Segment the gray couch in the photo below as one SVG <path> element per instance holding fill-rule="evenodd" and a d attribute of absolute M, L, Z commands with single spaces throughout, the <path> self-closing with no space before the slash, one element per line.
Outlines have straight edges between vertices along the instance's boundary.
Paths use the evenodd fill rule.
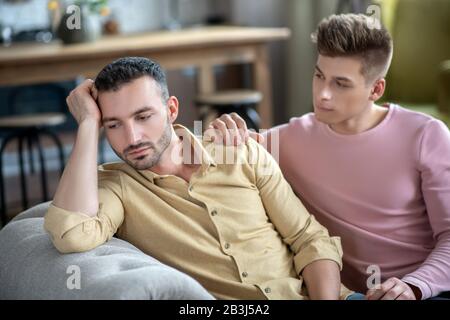
<path fill-rule="evenodd" d="M 43 228 L 44 221 L 43 217 L 50 203 L 43 203 L 22 213 L 0 230 L 0 299 L 170 299 L 214 299 L 194 278 L 163 264 L 144 253 L 129 243 L 114 237 L 108 242 L 88 252 L 69 254 L 60 254 L 53 245 L 48 235 Z"/>

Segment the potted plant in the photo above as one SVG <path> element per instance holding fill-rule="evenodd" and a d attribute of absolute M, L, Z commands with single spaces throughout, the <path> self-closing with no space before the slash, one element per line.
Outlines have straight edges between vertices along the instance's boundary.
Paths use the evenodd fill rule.
<path fill-rule="evenodd" d="M 56 33 L 59 38 L 66 44 L 94 41 L 100 37 L 102 32 L 100 16 L 109 15 L 108 0 L 80 0 L 72 1 L 70 4 L 65 1 L 61 1 L 51 0 L 49 3 L 49 9 L 61 13 L 61 8 L 63 11 L 62 16 L 57 24 Z"/>

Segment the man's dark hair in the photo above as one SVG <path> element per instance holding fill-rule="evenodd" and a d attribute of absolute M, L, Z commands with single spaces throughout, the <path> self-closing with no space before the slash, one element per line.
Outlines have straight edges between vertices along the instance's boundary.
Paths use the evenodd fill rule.
<path fill-rule="evenodd" d="M 143 76 L 148 76 L 155 80 L 160 89 L 163 102 L 166 103 L 169 98 L 169 93 L 167 85 L 165 73 L 161 66 L 158 63 L 147 58 L 139 57 L 124 57 L 113 62 L 104 67 L 97 76 L 95 80 L 95 85 L 98 91 L 115 91 L 119 90 L 121 86 Z"/>
<path fill-rule="evenodd" d="M 368 83 L 380 77 L 385 77 L 392 59 L 393 46 L 391 36 L 384 26 L 380 25 L 376 27 L 372 18 L 362 14 L 342 14 L 340 15 L 332 15 L 322 20 L 319 24 L 316 31 L 312 35 L 312 41 L 317 44 L 319 54 L 330 57 L 354 56 L 360 58 L 362 62 L 362 73 L 365 77 Z"/>

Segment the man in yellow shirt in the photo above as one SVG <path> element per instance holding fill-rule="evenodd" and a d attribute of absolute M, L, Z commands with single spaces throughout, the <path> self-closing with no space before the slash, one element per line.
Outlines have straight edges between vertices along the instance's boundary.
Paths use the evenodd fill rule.
<path fill-rule="evenodd" d="M 284 178 L 277 164 L 264 148 L 252 141 L 237 148 L 220 146 L 207 141 L 200 141 L 184 127 L 173 124 L 177 117 L 179 107 L 177 98 L 169 95 L 164 73 L 158 64 L 146 58 L 130 57 L 120 59 L 108 65 L 100 72 L 95 81 L 87 80 L 71 92 L 66 101 L 79 126 L 73 150 L 58 187 L 52 204 L 45 217 L 45 227 L 57 249 L 63 253 L 87 251 L 106 242 L 115 234 L 159 260 L 192 276 L 218 299 L 332 299 L 345 298 L 350 292 L 339 283 L 342 253 L 339 238 L 330 237 L 326 229 L 309 214 Z M 124 162 L 105 164 L 97 168 L 98 133 L 102 125 L 105 130 L 106 136 L 113 149 Z M 231 152 L 233 161 L 224 161 Z"/>

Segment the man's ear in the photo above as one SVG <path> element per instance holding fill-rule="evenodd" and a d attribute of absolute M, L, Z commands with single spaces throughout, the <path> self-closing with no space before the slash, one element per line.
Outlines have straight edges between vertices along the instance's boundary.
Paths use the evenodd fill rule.
<path fill-rule="evenodd" d="M 372 87 L 369 98 L 369 100 L 374 101 L 376 101 L 382 97 L 384 93 L 385 89 L 386 82 L 384 78 L 383 78 L 376 80 Z"/>
<path fill-rule="evenodd" d="M 168 109 L 168 116 L 171 123 L 174 123 L 177 118 L 178 115 L 179 103 L 178 99 L 174 96 L 170 96 L 167 103 Z"/>

